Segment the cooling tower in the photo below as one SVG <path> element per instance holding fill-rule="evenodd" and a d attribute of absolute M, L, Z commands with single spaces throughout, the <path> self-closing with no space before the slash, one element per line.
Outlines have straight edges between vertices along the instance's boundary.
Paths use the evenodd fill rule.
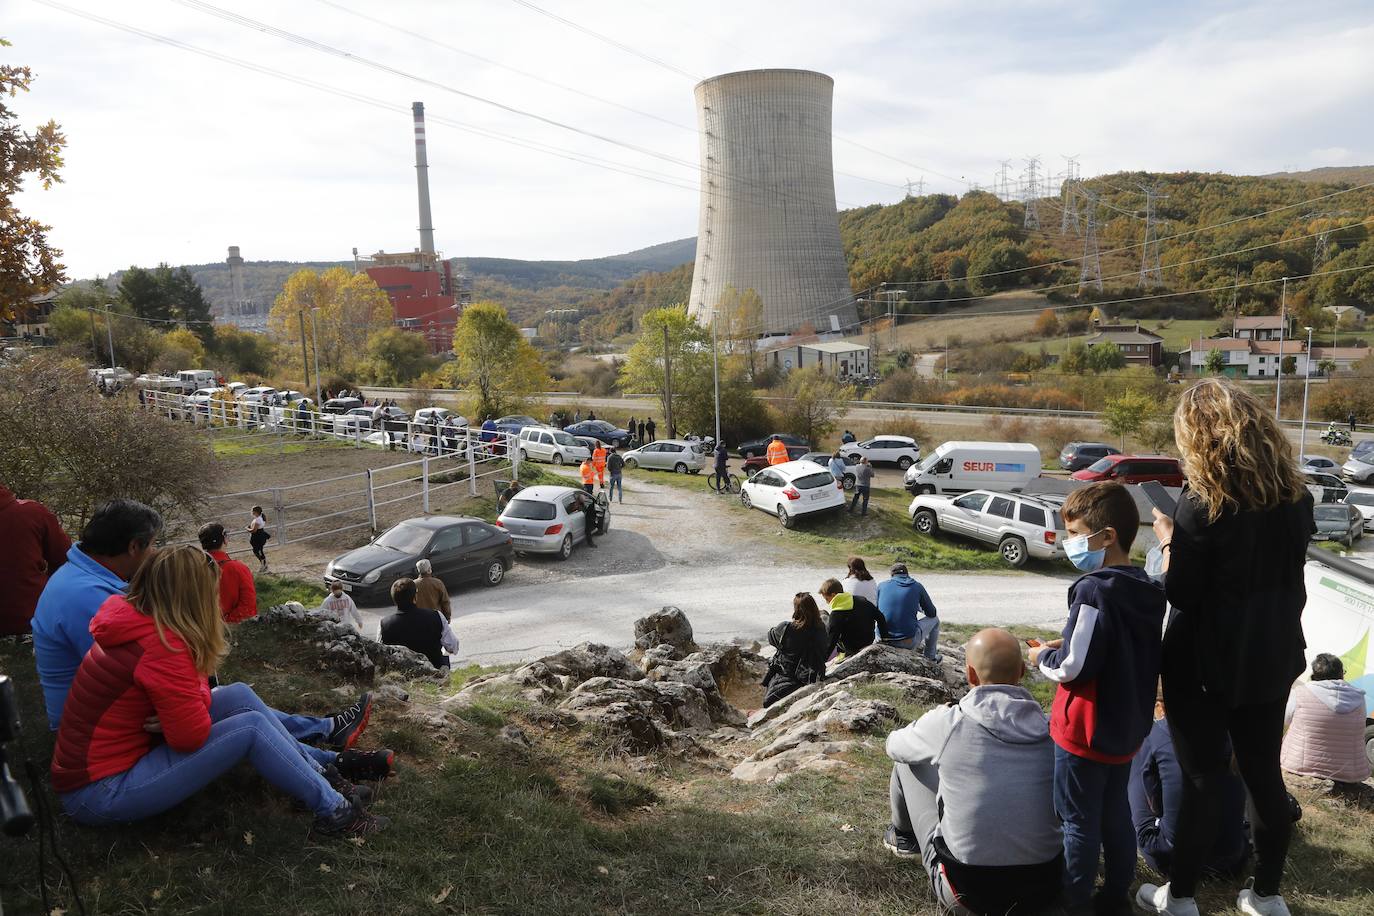
<path fill-rule="evenodd" d="M 700 134 L 701 190 L 697 252 L 689 314 L 707 324 L 727 287 L 755 290 L 762 298 L 764 319 L 760 334 L 786 334 L 809 322 L 820 332 L 831 330 L 833 314 L 843 328 L 858 321 L 840 239 L 834 188 L 831 143 L 832 78 L 818 72 L 772 69 L 730 73 L 706 80 L 694 87 Z"/>

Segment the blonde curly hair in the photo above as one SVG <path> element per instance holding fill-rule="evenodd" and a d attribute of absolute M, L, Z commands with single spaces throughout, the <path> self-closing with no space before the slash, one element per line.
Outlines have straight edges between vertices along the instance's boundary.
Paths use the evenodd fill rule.
<path fill-rule="evenodd" d="M 1252 394 L 1218 379 L 1205 379 L 1183 392 L 1174 415 L 1175 439 L 1182 455 L 1184 472 L 1191 489 L 1203 504 L 1209 521 L 1214 521 L 1225 511 L 1264 510 L 1299 499 L 1308 492 L 1297 466 L 1293 448 L 1274 417 Z"/>

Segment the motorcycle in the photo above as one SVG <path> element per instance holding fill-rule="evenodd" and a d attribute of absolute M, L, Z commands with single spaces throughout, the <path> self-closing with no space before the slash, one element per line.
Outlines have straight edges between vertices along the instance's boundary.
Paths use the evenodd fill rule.
<path fill-rule="evenodd" d="M 1352 443 L 1352 439 L 1349 432 L 1340 428 L 1329 428 L 1321 434 L 1321 441 L 1329 445 L 1336 446 L 1344 446 L 1349 447 Z"/>

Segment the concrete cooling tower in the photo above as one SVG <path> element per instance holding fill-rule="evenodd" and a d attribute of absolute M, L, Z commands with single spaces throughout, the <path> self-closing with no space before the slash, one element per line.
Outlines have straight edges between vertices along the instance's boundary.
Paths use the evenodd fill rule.
<path fill-rule="evenodd" d="M 820 72 L 774 69 L 731 73 L 707 79 L 694 87 L 700 134 L 701 190 L 697 252 L 688 314 L 707 324 L 727 287 L 756 290 L 763 301 L 763 334 L 786 334 L 809 322 L 820 332 L 830 331 L 834 315 L 842 327 L 856 323 L 857 317 L 839 233 L 834 186 L 831 143 L 832 79 Z"/>

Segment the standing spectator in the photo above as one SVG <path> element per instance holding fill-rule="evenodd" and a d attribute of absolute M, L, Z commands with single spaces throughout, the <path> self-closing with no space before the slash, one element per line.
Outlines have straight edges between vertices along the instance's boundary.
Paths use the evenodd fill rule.
<path fill-rule="evenodd" d="M 457 444 L 456 440 L 457 426 L 452 416 L 446 416 L 443 421 L 441 433 L 441 456 L 453 456 L 457 454 Z"/>
<path fill-rule="evenodd" d="M 587 418 L 588 421 L 595 421 L 597 418 L 593 409 L 589 411 Z"/>
<path fill-rule="evenodd" d="M 871 483 L 873 476 L 873 469 L 867 457 L 863 457 L 855 467 L 855 485 L 854 494 L 848 510 L 852 514 L 862 499 L 861 515 L 866 516 L 868 509 L 870 497 Z"/>
<path fill-rule="evenodd" d="M 416 562 L 416 573 L 417 573 L 415 602 L 417 606 L 424 608 L 432 608 L 439 611 L 447 622 L 452 620 L 451 598 L 444 582 L 433 575 L 431 562 L 427 559 L 421 559 Z"/>
<path fill-rule="evenodd" d="M 890 578 L 877 587 L 877 606 L 887 622 L 890 633 L 889 642 L 895 646 L 920 650 L 927 661 L 938 662 L 941 656 L 938 650 L 939 623 L 936 607 L 923 585 L 911 577 L 905 563 L 896 563 L 890 569 Z"/>
<path fill-rule="evenodd" d="M 842 485 L 846 471 L 846 464 L 838 449 L 836 450 L 829 460 L 827 468 L 838 483 Z"/>
<path fill-rule="evenodd" d="M 1356 414 L 1353 410 L 1346 416 L 1350 431 L 1352 434 L 1356 432 L 1357 422 L 1357 418 Z"/>
<path fill-rule="evenodd" d="M 1281 767 L 1289 772 L 1316 778 L 1332 780 L 1339 787 L 1361 783 L 1371 775 L 1371 763 L 1365 747 L 1367 697 L 1363 689 L 1343 680 L 1344 668 L 1341 659 L 1324 652 L 1316 656 L 1312 664 L 1310 683 L 1295 685 L 1286 708 L 1286 719 L 1291 725 L 1282 743 Z"/>
<path fill-rule="evenodd" d="M 596 476 L 596 472 L 592 458 L 589 457 L 583 460 L 579 467 L 579 471 L 583 489 L 586 493 L 590 494 L 594 492 Z"/>
<path fill-rule="evenodd" d="M 625 428 L 632 439 L 636 437 L 637 424 L 635 417 L 631 416 L 628 421 Z"/>
<path fill-rule="evenodd" d="M 647 443 L 646 432 L 646 424 L 644 420 L 640 420 L 638 423 L 637 433 L 637 437 L 641 446 Z"/>
<path fill-rule="evenodd" d="M 260 562 L 259 572 L 265 574 L 268 570 L 268 563 L 265 553 L 265 545 L 272 535 L 267 529 L 267 520 L 262 506 L 252 506 L 252 517 L 246 529 L 249 533 L 250 546 L 254 555 Z"/>
<path fill-rule="evenodd" d="M 27 633 L 40 595 L 50 577 L 65 562 L 71 542 L 55 515 L 40 502 L 18 498 L 7 488 L 0 483 L 0 537 L 7 546 L 0 554 L 0 580 L 7 595 L 0 603 L 0 636 Z"/>
<path fill-rule="evenodd" d="M 645 428 L 647 432 L 649 442 L 656 441 L 656 422 L 650 417 L 645 424 Z"/>
<path fill-rule="evenodd" d="M 219 586 L 220 609 L 226 623 L 238 623 L 257 615 L 255 582 L 252 573 L 244 563 L 229 557 L 225 550 L 227 535 L 224 525 L 217 523 L 208 523 L 199 530 L 198 536 L 201 546 L 214 560 L 220 569 Z"/>
<path fill-rule="evenodd" d="M 592 460 L 596 473 L 597 481 L 600 487 L 604 488 L 606 480 L 606 469 L 607 451 L 605 445 L 598 440 L 597 444 L 592 453 Z"/>
<path fill-rule="evenodd" d="M 370 416 L 372 428 L 380 432 L 384 443 L 388 450 L 393 450 L 393 446 L 389 428 L 386 422 L 386 414 L 384 406 L 379 402 L 372 410 Z"/>
<path fill-rule="evenodd" d="M 606 460 L 606 468 L 609 475 L 610 484 L 607 499 L 617 498 L 618 503 L 623 504 L 623 480 L 624 460 L 617 449 L 612 445 Z"/>
<path fill-rule="evenodd" d="M 1256 860 L 1253 885 L 1239 892 L 1237 907 L 1250 916 L 1286 916 L 1288 909 L 1279 892 L 1294 819 L 1279 765 L 1288 689 L 1305 667 L 1301 618 L 1306 599 L 1304 572 L 1306 548 L 1314 528 L 1312 499 L 1297 468 L 1292 446 L 1272 415 L 1253 395 L 1220 380 L 1206 379 L 1182 393 L 1174 418 L 1174 431 L 1188 485 L 1172 519 L 1156 512 L 1154 528 L 1163 552 L 1166 596 L 1176 613 L 1165 633 L 1161 671 L 1168 724 L 1184 779 L 1174 855 L 1166 885 L 1141 885 L 1136 901 L 1147 913 L 1192 914 L 1197 881 L 1218 829 L 1218 803 L 1228 764 L 1222 749 L 1228 736 L 1252 803 Z"/>
<path fill-rule="evenodd" d="M 364 625 L 362 617 L 353 599 L 343 589 L 343 584 L 337 581 L 331 583 L 326 597 L 320 606 L 320 615 L 352 627 L 356 632 L 361 633 Z"/>
<path fill-rule="evenodd" d="M 767 447 L 766 453 L 767 461 L 770 466 L 786 463 L 790 458 L 787 448 L 779 436 L 774 435 L 771 439 Z"/>
<path fill-rule="evenodd" d="M 846 429 L 841 438 L 841 444 L 847 444 L 854 443 L 856 441 L 856 436 L 850 431 Z"/>
<path fill-rule="evenodd" d="M 380 627 L 381 640 L 384 644 L 404 646 L 425 656 L 436 669 L 447 670 L 450 666 L 449 657 L 442 653 L 457 654 L 459 643 L 448 623 L 436 609 L 419 607 L 416 603 L 416 582 L 409 578 L 400 578 L 391 586 L 391 595 L 397 611 L 382 620 Z"/>
<path fill-rule="evenodd" d="M 717 488 L 721 489 L 726 486 L 728 479 L 728 451 L 723 440 L 716 444 L 714 455 L 714 472 Z"/>
<path fill-rule="evenodd" d="M 595 499 L 590 494 L 582 497 L 581 508 L 584 514 L 584 534 L 586 545 L 593 548 L 597 547 L 593 537 L 599 529 L 600 519 L 599 508 Z"/>
<path fill-rule="evenodd" d="M 502 489 L 497 499 L 497 505 L 499 510 L 504 510 L 505 508 L 518 492 L 523 489 L 523 484 L 518 480 L 512 480 L 507 488 Z"/>
<path fill-rule="evenodd" d="M 847 574 L 842 583 L 844 590 L 848 593 L 860 596 L 875 604 L 878 599 L 878 584 L 867 568 L 865 561 L 861 558 L 856 556 L 848 558 L 847 565 Z"/>
<path fill-rule="evenodd" d="M 874 642 L 875 627 L 882 639 L 890 639 L 890 634 L 885 619 L 874 603 L 865 598 L 845 592 L 839 581 L 831 577 L 822 583 L 819 592 L 828 604 L 830 615 L 827 625 L 828 641 L 827 658 L 833 656 L 837 650 L 847 656 L 851 656 Z"/>
<path fill-rule="evenodd" d="M 573 423 L 575 424 L 580 423 L 582 418 L 581 416 L 580 407 L 576 408 L 573 417 Z"/>
<path fill-rule="evenodd" d="M 762 704 L 767 707 L 806 685 L 824 680 L 828 643 L 828 636 L 813 595 L 800 591 L 794 597 L 792 618 L 778 624 L 769 631 L 768 642 L 776 649 L 763 680 L 766 693 Z"/>
<path fill-rule="evenodd" d="M 497 426 L 494 420 L 489 416 L 484 419 L 481 425 L 480 440 L 484 443 L 489 443 L 496 439 L 497 433 Z"/>

